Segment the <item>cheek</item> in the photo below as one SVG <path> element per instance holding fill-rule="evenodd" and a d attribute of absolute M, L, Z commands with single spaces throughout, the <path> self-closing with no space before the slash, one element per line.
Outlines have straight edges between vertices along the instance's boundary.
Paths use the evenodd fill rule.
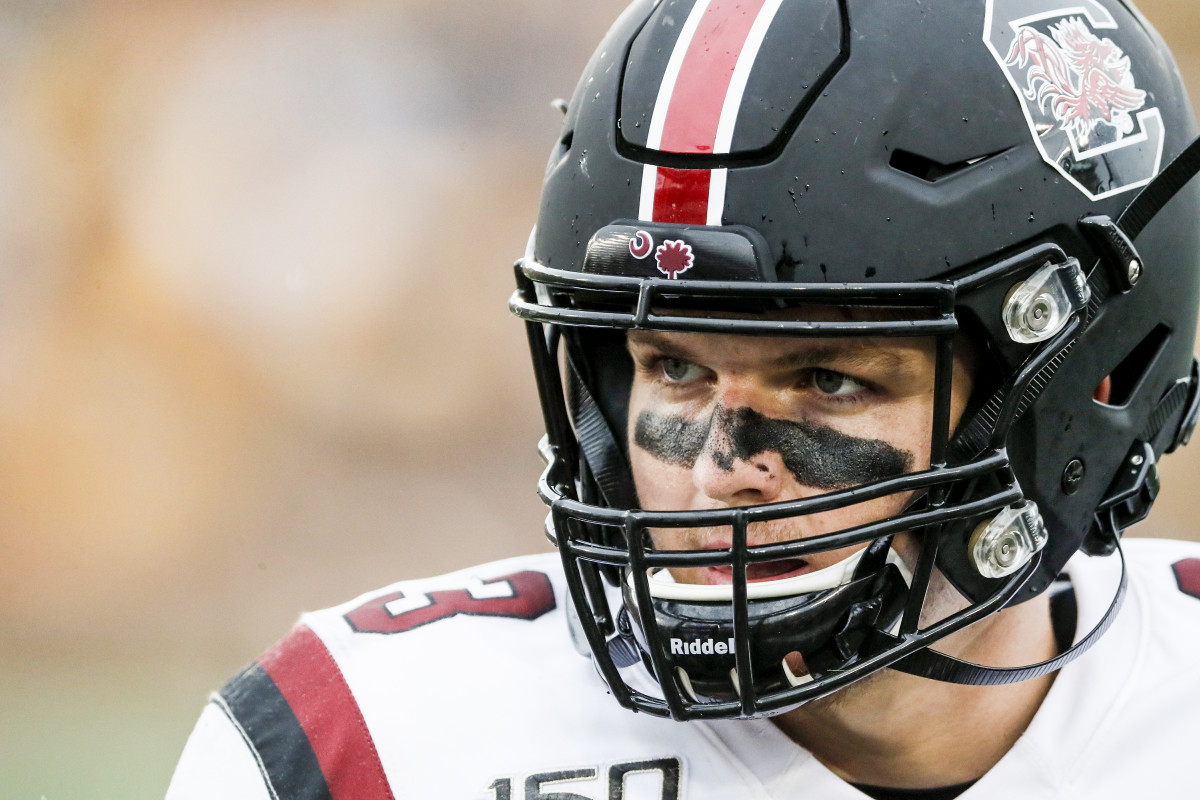
<path fill-rule="evenodd" d="M 911 471 L 928 469 L 933 418 L 933 404 L 931 395 L 912 398 L 881 411 L 871 422 L 870 429 L 855 433 L 866 438 L 877 438 L 899 450 L 911 454 Z"/>
<path fill-rule="evenodd" d="M 665 463 L 632 444 L 630 450 L 630 463 L 640 506 L 648 510 L 668 510 L 689 508 L 693 490 L 690 468 Z"/>
<path fill-rule="evenodd" d="M 895 516 L 905 508 L 912 495 L 907 492 L 903 494 L 879 498 L 838 509 L 813 514 L 805 518 L 802 524 L 804 538 L 845 530 Z M 846 548 L 845 556 L 863 546 L 853 545 Z"/>

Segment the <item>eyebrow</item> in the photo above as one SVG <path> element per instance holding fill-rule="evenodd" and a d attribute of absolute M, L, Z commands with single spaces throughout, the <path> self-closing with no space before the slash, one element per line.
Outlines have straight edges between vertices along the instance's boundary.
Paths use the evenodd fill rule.
<path fill-rule="evenodd" d="M 770 362 L 771 367 L 783 369 L 796 369 L 813 367 L 832 363 L 849 368 L 864 367 L 895 370 L 907 366 L 913 358 L 895 351 L 867 345 L 855 347 L 822 346 L 786 354 Z"/>
<path fill-rule="evenodd" d="M 872 344 L 847 345 L 823 344 L 787 353 L 768 362 L 767 367 L 777 369 L 802 369 L 823 366 L 831 364 L 849 369 L 862 368 L 889 370 L 901 370 L 911 366 L 916 355 L 903 351 L 884 349 Z M 626 338 L 630 347 L 653 347 L 667 357 L 696 362 L 703 362 L 703 357 L 685 344 L 668 338 L 669 334 L 656 331 L 637 331 Z"/>

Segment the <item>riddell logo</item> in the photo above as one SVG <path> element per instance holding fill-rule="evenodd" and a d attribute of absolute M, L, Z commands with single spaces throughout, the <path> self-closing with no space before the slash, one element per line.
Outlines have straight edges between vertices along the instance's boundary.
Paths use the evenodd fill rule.
<path fill-rule="evenodd" d="M 682 639 L 672 637 L 670 641 L 671 655 L 731 654 L 735 653 L 735 639 L 731 637 L 726 641 L 718 641 L 713 639 L 695 640 L 688 642 Z"/>

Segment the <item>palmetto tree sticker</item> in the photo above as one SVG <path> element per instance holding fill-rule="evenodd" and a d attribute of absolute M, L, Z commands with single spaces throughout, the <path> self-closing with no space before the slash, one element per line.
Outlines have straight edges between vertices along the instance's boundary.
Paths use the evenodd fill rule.
<path fill-rule="evenodd" d="M 692 246 L 681 240 L 665 240 L 656 248 L 655 255 L 658 270 L 664 274 L 670 279 L 676 279 L 678 275 L 690 269 L 695 261 Z"/>

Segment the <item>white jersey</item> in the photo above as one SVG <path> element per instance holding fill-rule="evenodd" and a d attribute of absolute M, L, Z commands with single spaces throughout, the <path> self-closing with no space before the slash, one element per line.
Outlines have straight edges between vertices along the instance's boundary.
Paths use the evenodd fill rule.
<path fill-rule="evenodd" d="M 168 800 L 289 800 L 317 798 L 336 800 L 749 800 L 808 798 L 860 800 L 864 797 L 765 720 L 680 723 L 624 710 L 607 694 L 589 659 L 578 654 L 567 633 L 565 583 L 555 554 L 512 559 L 428 580 L 401 583 L 335 608 L 305 615 L 291 634 L 216 694 L 199 719 L 168 790 Z M 1197 796 L 1195 719 L 1200 718 L 1200 546 L 1176 542 L 1132 539 L 1126 543 L 1130 584 L 1124 608 L 1100 643 L 1061 672 L 1027 731 L 992 770 L 960 798 L 1109 798 Z M 1069 566 L 1079 608 L 1078 636 L 1085 634 L 1108 606 L 1116 582 L 1117 560 L 1076 557 Z"/>

